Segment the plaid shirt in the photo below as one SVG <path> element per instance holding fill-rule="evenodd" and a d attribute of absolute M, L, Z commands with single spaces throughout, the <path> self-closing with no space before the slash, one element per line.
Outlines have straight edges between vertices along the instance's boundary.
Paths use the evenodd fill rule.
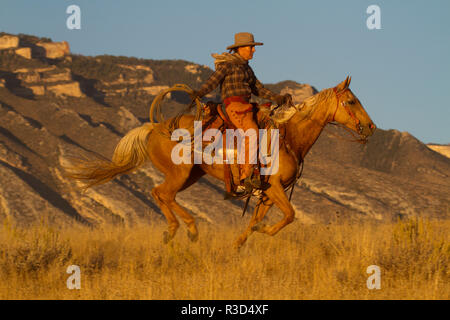
<path fill-rule="evenodd" d="M 256 77 L 252 69 L 248 63 L 243 64 L 239 64 L 227 62 L 224 62 L 217 65 L 216 70 L 202 86 L 198 92 L 201 98 L 216 88 L 220 83 L 221 89 L 221 95 L 223 100 L 232 96 L 246 96 L 250 97 L 251 94 L 270 100 L 274 100 L 277 95 L 266 88 L 262 84 Z"/>

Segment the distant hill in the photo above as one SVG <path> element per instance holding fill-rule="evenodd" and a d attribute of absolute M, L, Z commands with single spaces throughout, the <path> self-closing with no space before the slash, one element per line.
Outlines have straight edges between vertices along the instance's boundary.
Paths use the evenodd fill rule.
<path fill-rule="evenodd" d="M 1 33 L 0 38 L 0 198 L 0 221 L 8 219 L 22 225 L 37 223 L 44 219 L 56 224 L 81 223 L 96 225 L 107 223 L 123 223 L 128 225 L 162 219 L 162 215 L 150 196 L 151 188 L 162 181 L 162 175 L 150 164 L 132 174 L 82 193 L 75 182 L 66 178 L 61 166 L 69 156 L 89 156 L 94 154 L 111 159 L 115 145 L 124 134 L 148 120 L 149 107 L 156 94 L 176 83 L 184 83 L 196 89 L 213 73 L 208 67 L 181 60 L 153 60 L 103 55 L 93 57 L 71 54 L 68 43 L 53 43 L 51 39 Z M 432 149 L 406 132 L 377 130 L 368 144 L 363 146 L 339 139 L 334 136 L 346 134 L 333 127 L 327 127 L 305 160 L 304 174 L 294 192 L 293 202 L 298 220 L 304 223 L 334 222 L 337 216 L 356 220 L 365 219 L 388 220 L 411 215 L 423 215 L 429 217 L 444 217 L 449 215 L 450 189 L 450 159 Z M 208 224 L 241 223 L 242 201 L 223 201 L 223 183 L 210 178 L 203 178 L 200 182 L 179 195 L 177 199 L 203 222 Z M 293 94 L 295 102 L 299 102 L 318 92 L 314 87 L 292 81 L 265 85 L 273 91 Z M 173 115 L 184 109 L 189 100 L 187 95 L 173 93 L 164 105 L 166 116 Z M 207 99 L 218 100 L 217 90 Z M 273 208 L 270 217 L 280 214 Z"/>
<path fill-rule="evenodd" d="M 445 145 L 433 144 L 427 144 L 428 147 L 434 151 L 435 151 L 449 158 L 450 158 L 450 146 L 449 144 Z"/>

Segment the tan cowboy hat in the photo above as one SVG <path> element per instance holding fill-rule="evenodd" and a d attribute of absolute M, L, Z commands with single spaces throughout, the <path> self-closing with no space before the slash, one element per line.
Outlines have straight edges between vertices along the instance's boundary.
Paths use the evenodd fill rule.
<path fill-rule="evenodd" d="M 235 43 L 232 45 L 227 47 L 227 50 L 233 49 L 238 47 L 247 46 L 263 45 L 263 43 L 259 42 L 254 42 L 254 38 L 253 34 L 245 32 L 240 32 L 242 33 L 236 33 L 235 36 Z"/>

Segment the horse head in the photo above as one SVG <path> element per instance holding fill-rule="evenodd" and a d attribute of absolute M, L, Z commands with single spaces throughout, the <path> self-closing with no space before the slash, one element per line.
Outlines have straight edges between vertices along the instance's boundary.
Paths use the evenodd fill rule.
<path fill-rule="evenodd" d="M 334 122 L 334 121 L 355 132 L 359 135 L 360 141 L 365 143 L 368 137 L 374 133 L 376 127 L 359 100 L 352 92 L 349 87 L 351 81 L 351 77 L 347 77 L 346 79 L 335 87 L 333 89 L 336 99 L 335 109 L 331 108 L 332 112 L 332 116 L 330 118 L 330 122 Z"/>

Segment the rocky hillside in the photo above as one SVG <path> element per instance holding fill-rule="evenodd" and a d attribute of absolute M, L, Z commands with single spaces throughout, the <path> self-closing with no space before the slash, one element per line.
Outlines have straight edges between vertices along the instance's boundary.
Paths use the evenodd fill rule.
<path fill-rule="evenodd" d="M 449 144 L 445 145 L 433 144 L 428 144 L 427 146 L 431 149 L 449 158 L 450 158 L 450 146 Z"/>
<path fill-rule="evenodd" d="M 134 173 L 82 193 L 78 184 L 66 178 L 62 166 L 70 156 L 99 156 L 110 158 L 117 143 L 125 133 L 147 121 L 149 108 L 153 98 L 159 91 L 176 83 L 184 83 L 196 89 L 212 72 L 208 67 L 181 60 L 156 61 L 126 57 L 102 56 L 91 57 L 70 54 L 69 45 L 31 36 L 0 34 L 0 221 L 9 220 L 24 226 L 45 220 L 58 225 L 77 223 L 96 225 L 104 223 L 123 223 L 127 225 L 164 219 L 149 193 L 152 187 L 164 180 L 161 174 L 150 164 Z M 337 139 L 334 134 L 345 134 L 331 126 L 322 135 L 305 160 L 304 174 L 295 190 L 293 200 L 298 220 L 304 223 L 330 222 L 339 219 L 392 219 L 412 215 L 423 215 L 429 217 L 447 217 L 449 213 L 450 185 L 450 159 L 431 149 L 406 132 L 378 130 L 367 145 L 363 146 Z M 241 217 L 242 201 L 223 201 L 223 183 L 210 178 L 203 178 L 199 183 L 178 195 L 179 202 L 206 224 L 243 223 Z M 266 84 L 274 91 L 291 93 L 297 103 L 318 91 L 309 85 L 286 81 L 276 84 Z M 173 93 L 164 106 L 168 117 L 185 108 L 189 100 L 186 95 Z M 281 213 L 272 209 L 270 216 L 275 217 Z M 213 100 L 218 98 L 215 92 L 208 97 Z"/>

